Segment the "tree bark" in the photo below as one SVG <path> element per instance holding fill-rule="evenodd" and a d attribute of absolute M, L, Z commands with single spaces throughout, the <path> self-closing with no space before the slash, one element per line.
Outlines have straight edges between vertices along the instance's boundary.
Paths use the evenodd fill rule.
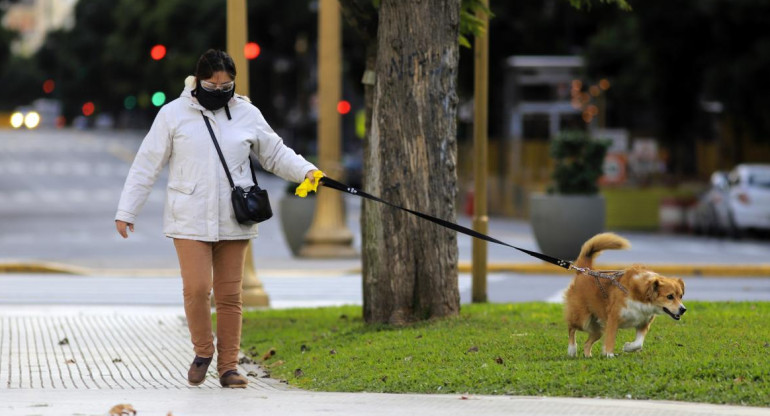
<path fill-rule="evenodd" d="M 455 222 L 456 218 L 455 205 L 457 189 L 456 160 L 456 83 L 459 54 L 458 36 L 460 0 L 425 0 L 419 1 L 383 0 L 380 8 L 372 121 L 364 156 L 365 169 L 364 190 L 397 204 Z M 370 323 L 403 324 L 419 320 L 456 315 L 459 311 L 458 271 L 457 267 L 458 253 L 456 233 L 387 206 L 365 201 L 362 214 L 362 236 L 364 319 Z"/>

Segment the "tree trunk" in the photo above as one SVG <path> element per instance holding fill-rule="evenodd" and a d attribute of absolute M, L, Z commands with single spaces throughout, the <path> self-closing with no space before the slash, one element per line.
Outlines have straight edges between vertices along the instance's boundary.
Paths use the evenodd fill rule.
<path fill-rule="evenodd" d="M 460 0 L 425 0 L 419 1 L 383 0 L 380 8 L 372 125 L 364 152 L 365 170 L 364 189 L 397 204 L 455 222 L 456 218 L 455 205 L 457 189 L 456 160 L 456 82 L 459 57 L 458 35 Z M 456 233 L 401 211 L 365 200 L 362 216 L 364 319 L 370 323 L 380 322 L 397 324 L 455 315 L 459 312 L 458 272 L 457 268 L 458 252 Z"/>

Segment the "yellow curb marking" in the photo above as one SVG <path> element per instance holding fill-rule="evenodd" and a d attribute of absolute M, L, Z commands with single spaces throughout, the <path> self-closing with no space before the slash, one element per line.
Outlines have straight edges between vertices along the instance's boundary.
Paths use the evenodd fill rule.
<path fill-rule="evenodd" d="M 179 269 L 103 269 L 83 267 L 53 262 L 28 262 L 16 261 L 12 262 L 0 263 L 0 273 L 54 273 L 87 276 L 101 276 L 174 277 L 180 275 Z M 709 264 L 697 265 L 651 264 L 646 266 L 660 274 L 669 275 L 715 277 L 770 277 L 770 264 L 744 265 L 721 265 Z M 568 275 L 573 273 L 549 264 L 525 263 L 493 263 L 488 265 L 488 273 L 554 274 L 563 274 Z M 276 277 L 319 276 L 330 276 L 361 275 L 361 268 L 352 268 L 348 269 L 311 270 L 301 269 L 259 269 L 257 273 Z M 620 270 L 630 266 L 618 264 L 599 264 L 594 267 L 595 270 Z M 471 262 L 459 262 L 459 273 L 471 273 Z"/>

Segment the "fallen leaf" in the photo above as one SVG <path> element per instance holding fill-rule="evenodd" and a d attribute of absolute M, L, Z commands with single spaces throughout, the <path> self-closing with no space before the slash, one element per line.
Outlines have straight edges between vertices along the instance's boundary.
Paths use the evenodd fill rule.
<path fill-rule="evenodd" d="M 332 349 L 329 351 L 330 355 L 336 355 L 337 353 L 335 349 Z"/>
<path fill-rule="evenodd" d="M 348 318 L 348 316 L 346 314 L 342 314 L 340 317 L 341 320 L 347 320 Z"/>
<path fill-rule="evenodd" d="M 404 358 L 404 361 L 411 361 L 413 357 L 412 356 L 408 356 Z"/>
<path fill-rule="evenodd" d="M 115 358 L 111 361 L 114 363 L 117 363 L 122 362 L 122 359 L 120 358 Z"/>
<path fill-rule="evenodd" d="M 248 377 L 257 377 L 260 375 L 257 372 L 253 371 L 249 371 L 247 374 Z"/>
<path fill-rule="evenodd" d="M 262 361 L 266 361 L 272 357 L 276 354 L 276 352 L 275 348 L 271 347 L 262 357 Z"/>
<path fill-rule="evenodd" d="M 677 343 L 675 344 L 679 347 L 684 347 L 684 345 L 679 343 Z"/>
<path fill-rule="evenodd" d="M 265 366 L 268 368 L 272 368 L 280 366 L 286 363 L 282 360 L 279 360 L 275 362 Z"/>
<path fill-rule="evenodd" d="M 109 411 L 109 415 L 112 416 L 137 415 L 137 411 L 133 407 L 132 405 L 128 404 L 119 404 L 112 407 Z"/>
<path fill-rule="evenodd" d="M 388 376 L 383 376 L 381 379 L 382 382 L 386 382 L 388 378 Z"/>
<path fill-rule="evenodd" d="M 309 350 L 307 346 L 304 344 L 302 344 L 300 348 L 301 352 L 303 353 Z"/>
<path fill-rule="evenodd" d="M 254 364 L 254 362 L 251 358 L 247 356 L 244 356 L 240 358 L 239 357 L 238 364 Z"/>
<path fill-rule="evenodd" d="M 765 349 L 766 348 L 770 347 L 770 343 L 766 342 L 764 344 Z"/>
<path fill-rule="evenodd" d="M 304 376 L 304 374 L 302 370 L 298 368 L 299 369 L 295 369 L 294 374 L 295 378 L 298 378 Z"/>
<path fill-rule="evenodd" d="M 415 337 L 415 339 L 419 339 L 423 338 L 423 335 L 419 335 Z"/>
<path fill-rule="evenodd" d="M 69 345 L 69 341 L 67 337 L 64 338 L 58 342 L 58 345 Z"/>
<path fill-rule="evenodd" d="M 496 363 L 499 364 L 503 364 L 504 362 L 504 360 L 500 357 L 498 356 L 495 360 Z"/>
<path fill-rule="evenodd" d="M 466 351 L 468 352 L 477 352 L 479 351 L 479 347 L 477 346 L 473 346 Z"/>
<path fill-rule="evenodd" d="M 738 377 L 734 379 L 734 383 L 738 384 L 742 383 L 745 379 L 744 378 L 739 376 L 740 377 Z"/>
<path fill-rule="evenodd" d="M 67 359 L 66 362 L 68 364 L 74 364 L 77 362 L 73 359 Z"/>
<path fill-rule="evenodd" d="M 462 395 L 461 398 L 461 400 L 468 400 L 469 398 L 470 397 L 466 395 Z"/>

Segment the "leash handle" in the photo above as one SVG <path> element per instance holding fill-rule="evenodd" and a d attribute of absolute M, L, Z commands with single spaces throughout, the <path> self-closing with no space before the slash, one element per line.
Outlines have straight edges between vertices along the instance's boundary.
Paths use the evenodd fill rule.
<path fill-rule="evenodd" d="M 563 260 L 540 253 L 514 246 L 466 227 L 426 214 L 416 211 L 394 204 L 372 195 L 354 187 L 344 184 L 325 176 L 320 179 L 320 184 L 333 189 L 353 195 L 369 199 L 407 212 L 442 226 L 467 235 L 490 242 L 512 248 L 544 261 L 565 269 L 569 270 L 573 267 L 571 262 Z"/>

